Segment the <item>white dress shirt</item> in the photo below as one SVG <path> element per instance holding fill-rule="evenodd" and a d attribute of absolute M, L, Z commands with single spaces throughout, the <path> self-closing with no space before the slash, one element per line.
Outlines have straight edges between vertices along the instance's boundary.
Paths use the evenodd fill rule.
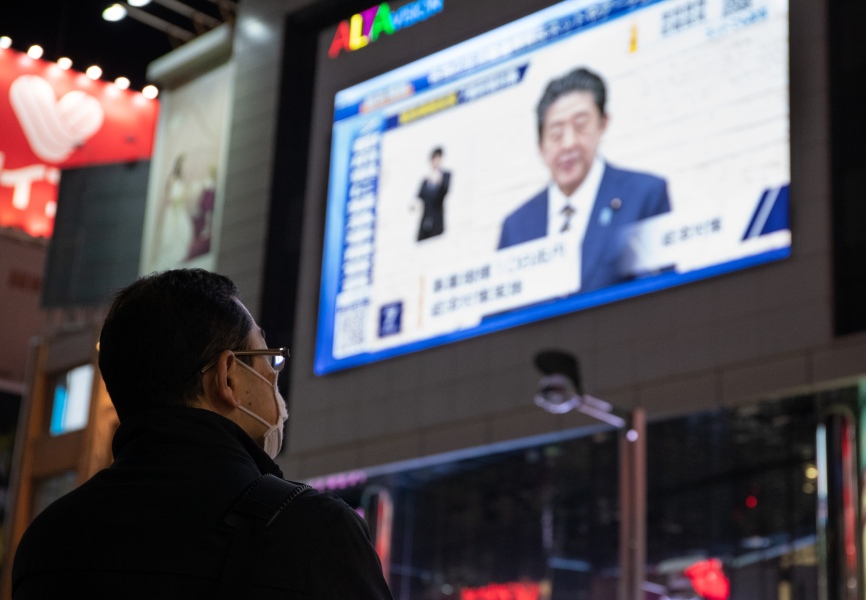
<path fill-rule="evenodd" d="M 576 268 L 576 272 L 568 274 L 570 278 L 575 278 L 576 287 L 570 293 L 578 292 L 582 285 L 582 246 L 594 205 L 605 169 L 605 162 L 597 155 L 583 182 L 571 196 L 566 197 L 555 182 L 551 183 L 548 190 L 548 224 L 547 229 L 548 237 L 555 236 L 567 237 L 566 242 L 568 247 L 572 248 L 577 264 L 571 268 Z M 571 207 L 574 211 L 570 217 L 568 230 L 562 231 L 566 218 L 562 211 L 567 206 Z"/>
<path fill-rule="evenodd" d="M 575 236 L 579 248 L 581 247 L 598 192 L 605 168 L 605 163 L 600 157 L 596 156 L 590 169 L 581 185 L 571 196 L 566 197 L 555 182 L 551 182 L 548 192 L 548 225 L 547 230 L 548 236 L 559 235 Z M 570 206 L 574 211 L 569 222 L 569 229 L 564 232 L 560 232 L 565 221 L 565 216 L 562 212 L 566 206 Z"/>

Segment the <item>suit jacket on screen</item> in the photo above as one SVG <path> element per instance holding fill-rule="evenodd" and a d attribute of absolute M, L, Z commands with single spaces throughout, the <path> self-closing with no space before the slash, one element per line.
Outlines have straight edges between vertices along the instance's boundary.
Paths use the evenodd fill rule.
<path fill-rule="evenodd" d="M 670 204 L 665 180 L 650 174 L 624 170 L 606 164 L 582 245 L 581 276 L 581 292 L 602 288 L 624 280 L 629 277 L 620 270 L 620 259 L 622 254 L 621 233 L 624 227 L 640 220 L 670 211 Z M 544 189 L 506 218 L 503 224 L 498 248 L 502 249 L 546 236 L 548 225 L 548 190 Z"/>
<path fill-rule="evenodd" d="M 440 185 L 432 185 L 425 179 L 422 183 L 418 196 L 423 202 L 424 208 L 417 237 L 419 241 L 442 234 L 444 230 L 444 216 L 443 203 L 449 189 L 451 172 L 443 170 Z"/>

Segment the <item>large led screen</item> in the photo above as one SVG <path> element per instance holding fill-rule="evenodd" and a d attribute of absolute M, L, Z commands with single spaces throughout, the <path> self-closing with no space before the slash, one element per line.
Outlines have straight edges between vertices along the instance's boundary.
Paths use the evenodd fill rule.
<path fill-rule="evenodd" d="M 341 91 L 335 96 L 315 370 L 322 374 L 627 298 L 787 257 L 790 251 L 789 194 L 788 6 L 785 0 L 569 0 Z"/>

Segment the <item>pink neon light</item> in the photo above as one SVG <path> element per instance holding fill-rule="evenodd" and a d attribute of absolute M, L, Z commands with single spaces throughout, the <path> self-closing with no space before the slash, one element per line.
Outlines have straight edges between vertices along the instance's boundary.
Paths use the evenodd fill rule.
<path fill-rule="evenodd" d="M 540 585 L 537 583 L 492 583 L 486 586 L 477 588 L 465 588 L 460 591 L 460 600 L 539 600 L 540 596 Z"/>
<path fill-rule="evenodd" d="M 728 600 L 730 596 L 730 582 L 724 574 L 721 561 L 717 559 L 709 559 L 700 561 L 685 569 L 684 573 L 689 579 L 695 591 L 707 600 Z"/>

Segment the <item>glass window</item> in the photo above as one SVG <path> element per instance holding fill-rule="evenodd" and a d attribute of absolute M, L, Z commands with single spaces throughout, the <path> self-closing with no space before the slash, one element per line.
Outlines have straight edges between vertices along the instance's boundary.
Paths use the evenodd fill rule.
<path fill-rule="evenodd" d="M 395 600 L 559 600 L 597 600 L 617 597 L 619 521 L 617 435 L 613 430 L 598 431 L 579 437 L 546 438 L 543 443 L 516 442 L 510 449 L 439 464 L 422 464 L 415 469 L 326 478 L 313 484 L 332 489 L 364 514 L 369 513 L 369 489 L 386 489 L 394 503 L 389 562 L 390 584 Z M 775 600 L 784 592 L 801 599 L 817 598 L 815 462 L 815 434 L 820 401 L 816 395 L 701 413 L 649 424 L 647 434 L 647 598 L 691 599 L 716 569 L 727 580 L 732 598 Z"/>

